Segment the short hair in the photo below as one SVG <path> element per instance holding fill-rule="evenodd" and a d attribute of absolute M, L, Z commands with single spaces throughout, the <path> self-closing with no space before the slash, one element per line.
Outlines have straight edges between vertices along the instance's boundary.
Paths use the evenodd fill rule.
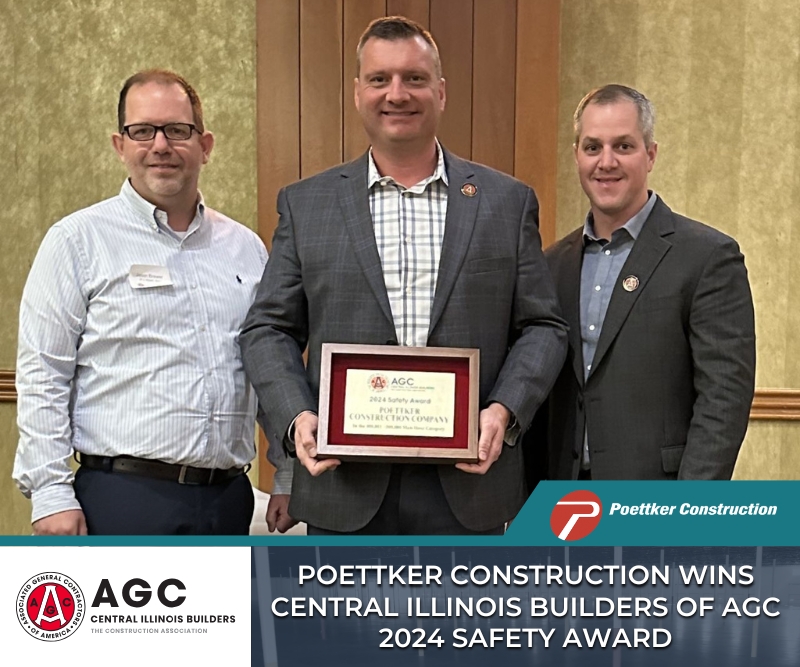
<path fill-rule="evenodd" d="M 356 65 L 357 76 L 360 76 L 361 56 L 365 45 L 371 38 L 395 41 L 420 37 L 430 46 L 434 56 L 434 60 L 436 76 L 441 78 L 442 74 L 441 62 L 438 48 L 430 32 L 417 22 L 402 16 L 389 16 L 375 19 L 367 27 L 360 37 L 356 52 Z"/>
<path fill-rule="evenodd" d="M 649 148 L 654 142 L 655 109 L 652 104 L 644 94 L 632 88 L 619 84 L 609 84 L 590 91 L 579 103 L 573 117 L 574 127 L 575 145 L 577 145 L 580 138 L 582 115 L 589 104 L 608 105 L 624 100 L 630 101 L 636 106 L 638 114 L 638 123 L 644 139 L 645 146 Z"/>
<path fill-rule="evenodd" d="M 204 132 L 204 126 L 202 105 L 199 96 L 191 85 L 180 75 L 172 71 L 164 69 L 147 69 L 136 73 L 126 80 L 120 92 L 118 104 L 118 132 L 122 132 L 125 125 L 125 112 L 127 96 L 130 89 L 135 85 L 154 82 L 166 85 L 177 84 L 184 90 L 189 98 L 192 107 L 193 123 L 200 134 Z"/>

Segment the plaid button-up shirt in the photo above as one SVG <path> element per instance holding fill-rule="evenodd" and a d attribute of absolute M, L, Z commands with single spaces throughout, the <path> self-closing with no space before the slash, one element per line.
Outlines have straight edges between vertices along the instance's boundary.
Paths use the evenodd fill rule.
<path fill-rule="evenodd" d="M 436 285 L 444 235 L 447 204 L 447 180 L 442 149 L 437 142 L 438 161 L 434 174 L 407 189 L 390 177 L 380 175 L 370 152 L 368 174 L 369 199 L 377 246 L 382 264 L 385 283 L 399 344 L 406 346 L 425 346 L 427 342 L 431 311 Z"/>

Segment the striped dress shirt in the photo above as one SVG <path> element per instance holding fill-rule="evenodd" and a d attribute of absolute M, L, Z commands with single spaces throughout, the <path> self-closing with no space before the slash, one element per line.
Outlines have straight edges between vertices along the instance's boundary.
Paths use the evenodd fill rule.
<path fill-rule="evenodd" d="M 128 455 L 205 468 L 242 467 L 254 458 L 255 395 L 245 376 L 238 341 L 240 328 L 254 296 L 268 256 L 262 242 L 254 232 L 200 203 L 186 235 L 175 234 L 168 225 L 166 214 L 139 196 L 126 179 L 119 195 L 64 218 L 47 232 L 31 269 L 21 301 L 17 369 L 19 443 L 13 474 L 20 489 L 33 500 L 33 521 L 57 512 L 79 508 L 73 492 L 69 460 L 73 451 L 102 456 Z M 161 268 L 164 285 L 135 289 L 129 275 L 134 264 Z"/>
<path fill-rule="evenodd" d="M 442 149 L 437 142 L 438 163 L 433 174 L 408 189 L 388 176 L 382 177 L 378 171 L 370 150 L 368 172 L 369 199 L 377 247 L 382 264 L 384 279 L 399 344 L 405 346 L 426 346 L 428 337 L 431 311 L 433 302 L 444 235 L 447 206 L 447 180 Z"/>

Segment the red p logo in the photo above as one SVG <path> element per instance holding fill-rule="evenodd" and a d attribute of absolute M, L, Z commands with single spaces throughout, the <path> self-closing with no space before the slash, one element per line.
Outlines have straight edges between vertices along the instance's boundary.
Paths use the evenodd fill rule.
<path fill-rule="evenodd" d="M 579 490 L 569 493 L 557 502 L 551 514 L 550 525 L 553 532 L 559 539 L 566 541 L 575 541 L 585 537 L 594 530 L 600 521 L 602 513 L 602 504 L 598 496 L 591 491 L 583 490 Z"/>

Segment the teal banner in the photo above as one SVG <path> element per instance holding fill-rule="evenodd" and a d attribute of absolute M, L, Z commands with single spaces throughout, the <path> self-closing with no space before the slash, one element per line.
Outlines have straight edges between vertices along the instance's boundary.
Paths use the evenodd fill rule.
<path fill-rule="evenodd" d="M 561 482 L 546 481 L 539 484 L 505 535 L 507 542 L 516 545 L 547 546 L 757 546 L 794 546 L 800 544 L 800 531 L 796 514 L 800 501 L 800 481 L 665 482 Z"/>

